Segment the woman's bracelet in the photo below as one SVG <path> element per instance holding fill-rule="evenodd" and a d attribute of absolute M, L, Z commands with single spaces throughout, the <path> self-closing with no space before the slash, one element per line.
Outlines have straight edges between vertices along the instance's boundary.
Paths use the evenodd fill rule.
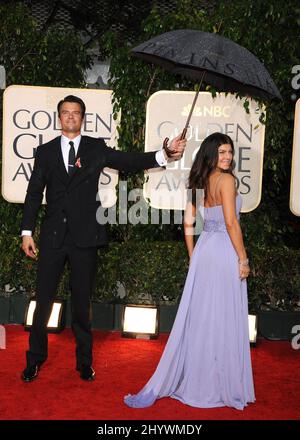
<path fill-rule="evenodd" d="M 239 265 L 243 266 L 247 266 L 245 267 L 249 266 L 249 260 L 248 258 L 244 260 L 242 260 L 238 259 L 238 261 Z"/>

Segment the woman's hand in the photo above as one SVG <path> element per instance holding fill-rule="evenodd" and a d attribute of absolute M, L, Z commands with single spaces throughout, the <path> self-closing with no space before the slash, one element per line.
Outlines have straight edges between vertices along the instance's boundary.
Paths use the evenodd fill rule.
<path fill-rule="evenodd" d="M 239 260 L 239 273 L 240 277 L 242 280 L 247 278 L 248 277 L 250 272 L 249 261 L 250 260 L 247 259 L 243 260 Z"/>

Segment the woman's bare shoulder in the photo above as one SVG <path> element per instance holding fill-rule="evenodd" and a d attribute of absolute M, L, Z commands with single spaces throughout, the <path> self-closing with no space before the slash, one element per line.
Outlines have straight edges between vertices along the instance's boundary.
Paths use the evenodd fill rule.
<path fill-rule="evenodd" d="M 225 190 L 232 189 L 236 187 L 235 181 L 235 177 L 232 174 L 228 173 L 223 173 L 221 178 L 220 181 L 220 190 L 224 189 Z"/>

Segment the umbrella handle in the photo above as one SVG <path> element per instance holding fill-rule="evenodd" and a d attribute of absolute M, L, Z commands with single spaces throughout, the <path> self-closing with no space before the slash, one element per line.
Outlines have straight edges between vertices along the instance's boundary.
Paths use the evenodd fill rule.
<path fill-rule="evenodd" d="M 170 158 L 171 157 L 173 152 L 168 147 L 169 138 L 167 137 L 166 137 L 163 142 L 163 148 L 165 151 L 168 158 Z"/>
<path fill-rule="evenodd" d="M 167 137 L 166 137 L 163 142 L 163 148 L 165 151 L 168 157 L 171 157 L 174 152 L 170 149 L 168 147 L 169 138 Z M 187 127 L 185 127 L 182 132 L 180 138 L 180 140 L 185 139 L 185 138 L 187 131 Z"/>

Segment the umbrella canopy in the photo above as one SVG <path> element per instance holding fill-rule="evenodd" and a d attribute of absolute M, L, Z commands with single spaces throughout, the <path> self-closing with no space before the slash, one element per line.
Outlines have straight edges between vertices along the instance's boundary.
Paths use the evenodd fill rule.
<path fill-rule="evenodd" d="M 153 38 L 132 49 L 132 55 L 158 65 L 174 74 L 179 74 L 190 78 L 199 81 L 203 78 L 204 82 L 224 92 L 238 92 L 265 100 L 276 99 L 282 99 L 277 88 L 266 69 L 259 59 L 245 48 L 230 40 L 217 34 L 204 32 L 196 30 L 182 29 L 168 32 Z"/>

